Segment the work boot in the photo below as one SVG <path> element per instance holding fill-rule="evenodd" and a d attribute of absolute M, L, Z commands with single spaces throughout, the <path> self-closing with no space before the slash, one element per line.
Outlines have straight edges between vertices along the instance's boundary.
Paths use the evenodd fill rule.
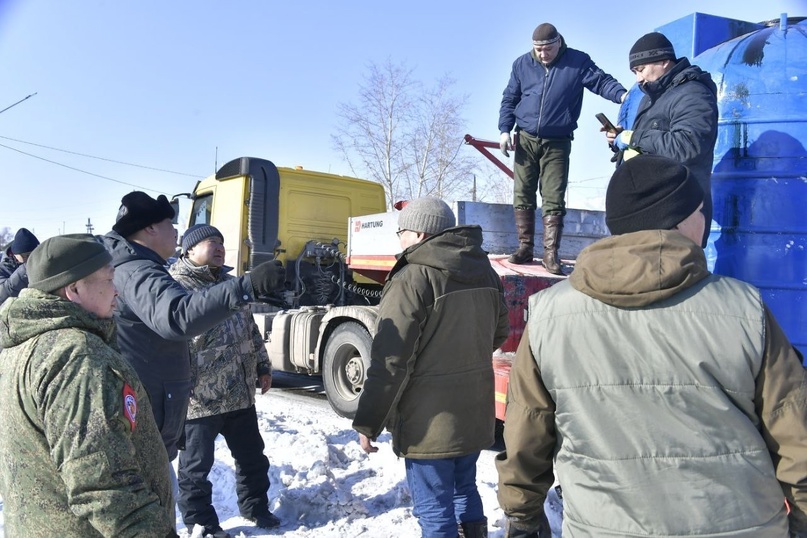
<path fill-rule="evenodd" d="M 534 252 L 535 214 L 535 210 L 529 209 L 514 209 L 515 223 L 519 241 L 519 248 L 508 258 L 508 262 L 515 264 L 524 264 L 533 262 Z"/>
<path fill-rule="evenodd" d="M 212 525 L 208 526 L 204 526 L 202 536 L 205 538 L 232 538 L 232 535 L 224 530 L 218 525 Z"/>
<path fill-rule="evenodd" d="M 488 538 L 487 518 L 476 522 L 464 522 L 460 524 L 459 533 L 459 538 Z"/>
<path fill-rule="evenodd" d="M 564 275 L 560 263 L 558 255 L 558 251 L 562 234 L 563 224 L 563 217 L 560 215 L 548 215 L 543 217 L 543 244 L 544 248 L 543 255 L 543 263 L 547 272 L 558 275 Z"/>
<path fill-rule="evenodd" d="M 257 515 L 249 517 L 243 516 L 248 520 L 255 523 L 256 526 L 261 528 L 268 529 L 274 528 L 280 526 L 281 522 L 275 515 L 268 511 L 267 512 Z"/>

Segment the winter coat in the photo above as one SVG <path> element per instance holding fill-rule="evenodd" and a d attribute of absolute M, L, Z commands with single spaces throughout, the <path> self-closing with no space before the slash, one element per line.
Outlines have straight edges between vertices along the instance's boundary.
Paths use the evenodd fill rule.
<path fill-rule="evenodd" d="M 644 153 L 669 157 L 688 167 L 703 189 L 706 196 L 704 203 L 708 226 L 712 214 L 710 180 L 712 171 L 717 133 L 718 110 L 716 97 L 717 89 L 709 74 L 696 66 L 692 66 L 687 58 L 681 58 L 670 71 L 657 80 L 640 86 L 645 95 L 639 105 L 633 124 L 630 146 Z"/>
<path fill-rule="evenodd" d="M 482 230 L 478 225 L 449 229 L 405 250 L 390 273 L 380 302 L 376 333 L 371 348 L 371 363 L 352 427 L 374 440 L 386 425 L 392 434 L 394 451 L 397 455 L 417 459 L 445 458 L 463 456 L 493 445 L 495 420 L 492 352 L 505 341 L 509 330 L 508 316 L 500 280 L 482 249 Z"/>
<path fill-rule="evenodd" d="M 760 298 L 758 289 L 738 280 L 708 273 L 702 249 L 677 232 L 653 230 L 605 238 L 582 251 L 571 278 L 531 297 L 527 332 L 520 346 L 510 376 L 505 433 L 506 451 L 497 457 L 500 504 L 508 515 L 529 520 L 542 510 L 545 493 L 552 483 L 553 455 L 564 496 L 564 537 L 614 536 L 785 537 L 788 527 L 784 498 L 792 505 L 791 530 L 807 530 L 807 375 L 800 358 Z"/>
<path fill-rule="evenodd" d="M 584 88 L 615 103 L 619 103 L 626 90 L 617 80 L 597 67 L 588 54 L 568 47 L 562 42 L 561 48 L 555 60 L 547 66 L 541 63 L 531 51 L 517 58 L 513 63 L 509 82 L 504 91 L 500 109 L 499 132 L 510 132 L 515 125 L 533 136 L 544 138 L 570 138 L 576 129 L 582 106 Z"/>
<path fill-rule="evenodd" d="M 73 537 L 165 537 L 173 534 L 175 516 L 168 471 L 168 458 L 151 412 L 150 401 L 134 369 L 114 348 L 115 322 L 98 318 L 70 301 L 33 289 L 24 289 L 18 298 L 9 299 L 0 310 L 0 340 L 5 349 L 0 355 L 0 463 L 0 486 L 6 535 L 14 538 L 48 536 Z"/>
<path fill-rule="evenodd" d="M 252 290 L 248 275 L 234 279 L 201 293 L 189 293 L 170 276 L 164 260 L 154 251 L 136 243 L 130 243 L 115 232 L 110 232 L 103 238 L 112 255 L 115 271 L 114 282 L 119 294 L 115 317 L 118 327 L 118 343 L 121 353 L 134 367 L 150 395 L 156 420 L 170 459 L 177 455 L 177 443 L 181 438 L 192 386 L 188 340 L 205 332 L 232 315 L 242 305 L 252 300 Z"/>
<path fill-rule="evenodd" d="M 225 320 L 203 334 L 192 339 L 190 343 L 192 391 L 187 416 L 190 420 L 248 408 L 254 405 L 257 376 L 271 373 L 271 366 L 261 332 L 254 320 L 250 307 L 245 305 Z M 183 256 L 169 268 L 172 277 L 186 289 L 194 292 L 207 289 L 221 282 L 233 280 L 232 276 L 225 273 L 232 268 L 226 267 L 221 270 L 213 270 L 208 266 L 196 266 Z"/>
<path fill-rule="evenodd" d="M 21 290 L 27 287 L 28 283 L 28 278 L 26 265 L 18 262 L 11 254 L 3 257 L 2 262 L 0 262 L 0 304 L 10 297 L 14 297 L 18 296 Z"/>

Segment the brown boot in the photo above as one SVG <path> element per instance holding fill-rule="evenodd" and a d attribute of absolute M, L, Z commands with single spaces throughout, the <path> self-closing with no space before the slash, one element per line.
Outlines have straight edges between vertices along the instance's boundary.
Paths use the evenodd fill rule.
<path fill-rule="evenodd" d="M 543 263 L 546 270 L 550 273 L 558 275 L 564 275 L 560 263 L 558 255 L 558 250 L 562 234 L 563 224 L 563 217 L 559 215 L 548 215 L 543 217 L 543 244 L 544 248 L 543 255 Z"/>
<path fill-rule="evenodd" d="M 515 253 L 508 258 L 508 262 L 515 264 L 524 264 L 533 262 L 534 252 L 535 214 L 535 210 L 525 209 L 515 209 L 514 211 L 516 228 L 519 241 L 519 246 Z"/>
<path fill-rule="evenodd" d="M 462 522 L 459 529 L 459 538 L 487 538 L 488 536 L 487 520 L 485 517 L 483 520 L 475 522 Z"/>

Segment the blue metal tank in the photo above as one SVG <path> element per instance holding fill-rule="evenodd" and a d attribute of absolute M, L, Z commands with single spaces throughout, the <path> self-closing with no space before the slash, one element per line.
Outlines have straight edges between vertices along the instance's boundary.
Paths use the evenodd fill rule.
<path fill-rule="evenodd" d="M 765 301 L 794 345 L 807 357 L 807 184 L 807 21 L 786 18 L 784 14 L 781 19 L 707 49 L 693 58 L 691 62 L 710 72 L 718 88 L 719 127 L 712 184 L 715 221 L 720 225 L 721 233 L 714 245 L 717 251 L 715 272 L 744 280 L 760 288 Z"/>

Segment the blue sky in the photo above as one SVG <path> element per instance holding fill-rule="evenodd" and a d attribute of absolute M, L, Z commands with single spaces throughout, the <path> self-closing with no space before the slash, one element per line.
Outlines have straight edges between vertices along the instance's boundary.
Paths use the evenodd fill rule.
<path fill-rule="evenodd" d="M 36 96 L 0 114 L 1 227 L 29 227 L 42 239 L 61 233 L 85 232 L 88 217 L 99 234 L 111 229 L 121 196 L 138 187 L 152 194 L 188 192 L 198 179 L 230 159 L 247 155 L 271 159 L 275 164 L 349 175 L 350 171 L 332 147 L 338 103 L 354 101 L 369 62 L 403 62 L 427 85 L 446 73 L 457 81 L 455 91 L 468 94 L 467 131 L 478 138 L 497 139 L 498 107 L 514 58 L 530 49 L 532 28 L 543 21 L 554 22 L 570 46 L 588 52 L 599 66 L 629 87 L 634 82 L 627 65 L 627 53 L 638 36 L 695 11 L 755 22 L 776 18 L 785 11 L 791 16 L 807 16 L 807 0 L 729 1 L 683 0 L 646 4 L 593 1 L 543 2 L 410 1 L 406 2 L 333 1 L 184 1 L 0 0 L 0 110 L 36 91 Z M 612 168 L 594 113 L 604 112 L 615 120 L 618 106 L 587 93 L 572 153 L 570 200 L 572 207 L 602 195 Z M 45 146 L 189 175 L 133 167 L 40 147 Z"/>

